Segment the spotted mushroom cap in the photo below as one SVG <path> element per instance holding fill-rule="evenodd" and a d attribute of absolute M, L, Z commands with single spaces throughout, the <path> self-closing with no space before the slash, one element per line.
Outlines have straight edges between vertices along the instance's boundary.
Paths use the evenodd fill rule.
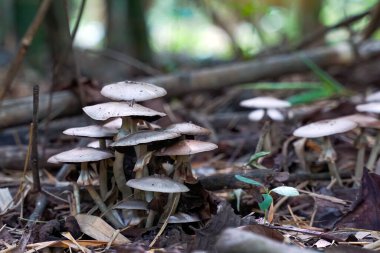
<path fill-rule="evenodd" d="M 150 130 L 148 129 L 158 130 L 162 128 L 158 125 L 153 123 L 149 123 L 145 121 L 141 121 L 143 122 L 138 122 L 137 126 L 139 130 Z M 119 130 L 122 126 L 122 118 L 116 118 L 104 124 L 103 127 Z"/>
<path fill-rule="evenodd" d="M 127 136 L 120 139 L 114 142 L 109 146 L 114 147 L 120 147 L 133 146 L 141 144 L 145 144 L 160 141 L 174 139 L 180 137 L 180 134 L 175 132 L 170 132 L 162 130 L 156 130 L 158 131 L 150 130 L 146 130 L 142 131 L 127 135 Z"/>
<path fill-rule="evenodd" d="M 190 155 L 198 153 L 210 151 L 216 149 L 217 149 L 217 145 L 213 143 L 195 140 L 182 140 L 166 148 L 164 148 L 160 151 L 155 154 L 158 156 L 169 156 L 186 155 Z"/>
<path fill-rule="evenodd" d="M 135 103 L 132 105 L 126 102 L 107 102 L 103 103 L 84 107 L 83 110 L 87 115 L 96 120 L 106 120 L 110 118 L 121 117 L 131 117 L 150 118 L 154 120 L 165 116 L 166 114 L 154 110 Z"/>
<path fill-rule="evenodd" d="M 148 83 L 139 82 L 131 81 L 124 81 L 107 85 L 102 88 L 101 93 L 104 96 L 114 100 L 121 101 L 129 101 L 133 100 L 137 102 L 144 101 L 164 96 L 167 94 L 166 90 L 161 87 Z"/>
<path fill-rule="evenodd" d="M 53 156 L 49 158 L 47 162 L 52 163 L 74 163 L 91 162 L 98 161 L 106 159 L 113 157 L 113 154 L 109 152 L 102 150 L 86 147 L 79 147 L 81 148 L 76 148 L 66 151 L 60 153 Z"/>
<path fill-rule="evenodd" d="M 366 128 L 380 128 L 380 120 L 379 120 L 376 118 L 368 115 L 360 114 L 353 114 L 351 115 L 340 117 L 340 119 L 347 119 L 353 121 L 358 124 L 359 127 Z"/>
<path fill-rule="evenodd" d="M 176 132 L 181 134 L 188 135 L 208 135 L 212 132 L 211 131 L 205 128 L 194 124 L 189 122 L 185 122 L 181 123 L 177 123 L 170 125 L 166 128 L 166 131 Z"/>
<path fill-rule="evenodd" d="M 185 192 L 189 191 L 189 188 L 183 184 L 179 182 L 177 182 L 172 179 L 168 177 L 156 175 L 152 176 L 149 176 L 137 179 L 132 179 L 127 182 L 127 185 L 133 188 L 145 191 L 157 192 L 168 193 L 176 193 Z"/>
<path fill-rule="evenodd" d="M 380 112 L 380 102 L 372 102 L 374 103 L 370 103 L 358 105 L 356 106 L 356 110 L 360 112 L 374 113 L 379 114 Z"/>
<path fill-rule="evenodd" d="M 117 130 L 111 128 L 103 127 L 105 126 L 93 125 L 88 125 L 90 126 L 79 127 L 66 129 L 66 130 L 62 132 L 67 135 L 85 137 L 102 138 L 113 137 L 117 132 Z"/>
<path fill-rule="evenodd" d="M 347 119 L 333 119 L 329 120 L 324 120 L 315 122 L 301 127 L 295 130 L 293 133 L 294 136 L 306 138 L 316 138 L 333 135 L 335 134 L 342 133 L 349 131 L 357 127 L 357 123 Z"/>
<path fill-rule="evenodd" d="M 272 97 L 256 97 L 254 98 L 253 98 L 241 101 L 240 104 L 242 107 L 253 108 L 265 109 L 282 108 L 290 107 L 291 106 L 290 102 L 286 101 L 287 100 L 282 100 Z"/>

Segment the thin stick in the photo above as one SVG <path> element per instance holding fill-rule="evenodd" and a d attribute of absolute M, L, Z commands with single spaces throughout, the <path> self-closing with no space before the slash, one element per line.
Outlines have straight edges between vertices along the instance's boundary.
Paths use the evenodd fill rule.
<path fill-rule="evenodd" d="M 41 187 L 39 174 L 39 170 L 38 145 L 37 147 L 38 141 L 38 118 L 39 96 L 39 87 L 40 86 L 36 85 L 33 88 L 33 118 L 32 139 L 31 160 L 31 164 L 33 179 L 33 189 L 36 193 L 41 191 Z"/>
<path fill-rule="evenodd" d="M 2 84 L 0 88 L 0 108 L 3 100 L 19 70 L 23 61 L 25 55 L 34 38 L 34 37 L 44 18 L 51 3 L 51 0 L 43 0 L 33 20 L 21 41 L 21 46 L 18 51 L 18 52 L 6 74 Z"/>

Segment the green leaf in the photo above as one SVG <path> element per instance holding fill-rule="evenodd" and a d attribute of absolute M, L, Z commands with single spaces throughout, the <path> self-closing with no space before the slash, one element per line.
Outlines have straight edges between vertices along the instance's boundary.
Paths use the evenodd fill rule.
<path fill-rule="evenodd" d="M 258 203 L 260 210 L 264 211 L 268 210 L 270 206 L 273 201 L 273 199 L 271 195 L 266 193 L 264 194 L 262 194 L 263 200 L 262 202 Z"/>
<path fill-rule="evenodd" d="M 262 185 L 261 183 L 249 178 L 247 178 L 243 176 L 239 175 L 235 175 L 235 177 L 236 179 L 245 183 L 246 183 L 257 186 L 262 187 L 263 187 L 263 183 Z"/>
<path fill-rule="evenodd" d="M 270 154 L 272 152 L 268 151 L 260 151 L 262 152 L 258 152 L 252 155 L 249 160 L 248 164 L 250 164 L 255 161 L 256 161 L 260 158 L 264 157 Z"/>
<path fill-rule="evenodd" d="M 334 95 L 334 93 L 327 89 L 316 89 L 309 91 L 300 93 L 292 96 L 286 99 L 293 105 L 304 104 L 305 104 L 314 102 L 320 100 L 328 98 Z"/>
<path fill-rule="evenodd" d="M 243 84 L 241 87 L 245 89 L 264 90 L 298 90 L 303 89 L 308 90 L 313 89 L 317 89 L 322 87 L 322 83 L 320 82 L 263 82 L 259 83 L 251 83 Z"/>
<path fill-rule="evenodd" d="M 274 192 L 280 195 L 287 196 L 298 196 L 299 194 L 298 190 L 296 188 L 287 186 L 279 186 L 281 187 L 277 187 L 271 190 L 270 192 Z"/>
<path fill-rule="evenodd" d="M 330 76 L 328 73 L 323 70 L 311 60 L 308 58 L 302 55 L 302 59 L 305 64 L 314 72 L 323 83 L 324 88 L 329 90 L 332 91 L 337 94 L 341 94 L 345 92 L 345 89 L 342 84 L 341 84 Z"/>

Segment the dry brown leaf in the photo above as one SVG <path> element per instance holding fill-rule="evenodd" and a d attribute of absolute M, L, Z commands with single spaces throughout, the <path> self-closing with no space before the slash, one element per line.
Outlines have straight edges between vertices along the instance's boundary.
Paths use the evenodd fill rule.
<path fill-rule="evenodd" d="M 116 230 L 113 228 L 101 218 L 96 216 L 83 214 L 79 214 L 75 216 L 75 217 L 79 225 L 82 232 L 91 237 L 97 240 L 109 242 L 111 239 Z M 113 244 L 122 244 L 131 243 L 129 242 L 131 241 L 121 234 L 118 234 L 114 240 Z"/>
<path fill-rule="evenodd" d="M 57 241 L 50 241 L 35 243 L 27 245 L 27 246 L 30 250 L 26 251 L 26 253 L 33 253 L 37 251 L 48 247 L 69 248 L 69 247 L 77 249 L 78 247 L 69 240 L 61 240 Z M 92 240 L 77 240 L 76 243 L 82 247 L 99 247 L 103 246 L 107 244 L 107 242 L 98 241 Z"/>

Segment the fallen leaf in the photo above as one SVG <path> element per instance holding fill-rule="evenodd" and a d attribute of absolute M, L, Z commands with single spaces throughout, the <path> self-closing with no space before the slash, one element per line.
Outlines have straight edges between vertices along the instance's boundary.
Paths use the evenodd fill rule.
<path fill-rule="evenodd" d="M 109 242 L 116 231 L 114 228 L 113 228 L 101 218 L 96 216 L 83 214 L 77 214 L 75 217 L 79 225 L 82 232 L 91 237 L 97 240 Z M 115 239 L 113 243 L 114 244 L 120 244 L 131 243 L 129 242 L 131 241 L 121 234 L 118 234 Z"/>
<path fill-rule="evenodd" d="M 323 239 L 320 239 L 315 243 L 312 245 L 318 248 L 325 248 L 331 245 L 332 243 Z"/>
<path fill-rule="evenodd" d="M 342 219 L 337 222 L 335 226 L 339 228 L 356 228 L 372 230 L 380 231 L 380 176 L 374 173 L 369 173 L 367 169 L 365 169 L 363 175 L 358 197 L 348 213 L 344 215 Z"/>

